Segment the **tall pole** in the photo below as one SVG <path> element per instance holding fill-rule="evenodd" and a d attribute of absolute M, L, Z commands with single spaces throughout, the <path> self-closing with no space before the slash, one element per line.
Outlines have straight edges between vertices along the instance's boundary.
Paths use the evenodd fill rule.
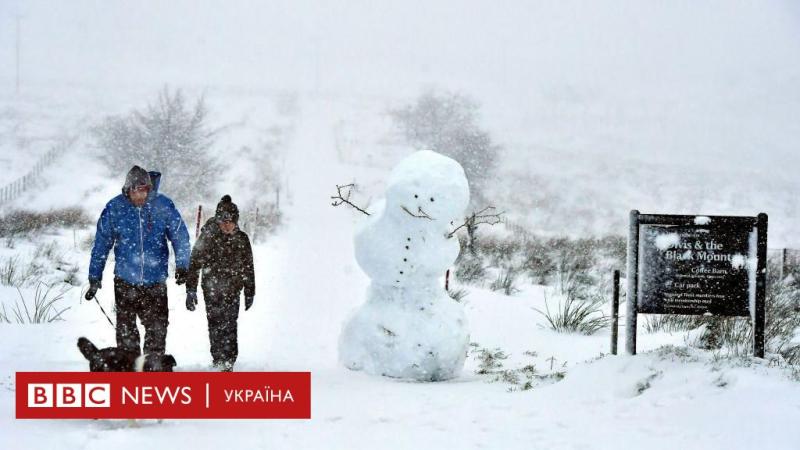
<path fill-rule="evenodd" d="M 16 17 L 16 46 L 15 51 L 16 59 L 15 57 L 16 67 L 16 94 L 19 95 L 20 93 L 20 46 L 21 48 L 20 39 L 21 18 L 18 14 Z"/>
<path fill-rule="evenodd" d="M 638 310 L 638 257 L 639 235 L 639 210 L 631 210 L 629 220 L 629 233 L 627 246 L 627 266 L 626 270 L 627 286 L 627 300 L 626 329 L 626 352 L 631 355 L 636 355 L 636 349 L 637 318 Z"/>

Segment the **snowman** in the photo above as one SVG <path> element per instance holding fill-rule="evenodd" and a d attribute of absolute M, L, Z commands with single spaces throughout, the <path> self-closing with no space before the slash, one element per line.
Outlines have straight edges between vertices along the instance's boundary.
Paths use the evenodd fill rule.
<path fill-rule="evenodd" d="M 357 229 L 354 241 L 357 262 L 371 280 L 364 302 L 345 323 L 339 341 L 339 360 L 348 368 L 378 375 L 422 381 L 437 381 L 456 377 L 463 367 L 469 344 L 468 326 L 462 306 L 448 296 L 442 286 L 440 278 L 459 255 L 459 242 L 450 232 L 454 220 L 461 220 L 469 201 L 469 187 L 462 167 L 455 160 L 431 151 L 418 151 L 405 159 L 394 168 L 388 182 L 385 198 L 376 204 L 371 214 Z"/>

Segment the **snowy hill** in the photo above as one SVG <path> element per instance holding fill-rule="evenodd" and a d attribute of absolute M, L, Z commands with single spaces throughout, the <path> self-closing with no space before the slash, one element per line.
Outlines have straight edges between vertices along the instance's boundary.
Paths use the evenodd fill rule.
<path fill-rule="evenodd" d="M 480 285 L 452 283 L 468 293 L 463 299 L 473 344 L 461 377 L 440 383 L 404 382 L 348 371 L 337 362 L 337 342 L 346 316 L 363 301 L 369 280 L 354 260 L 353 235 L 361 213 L 330 204 L 337 184 L 356 182 L 359 205 L 373 205 L 383 193 L 390 168 L 410 152 L 386 111 L 411 103 L 428 88 L 460 91 L 479 102 L 481 126 L 505 149 L 489 195 L 511 220 L 542 236 L 625 235 L 628 211 L 679 213 L 770 215 L 770 247 L 800 248 L 797 168 L 800 103 L 800 11 L 794 3 L 671 2 L 658 5 L 626 0 L 609 5 L 580 2 L 316 2 L 238 4 L 210 0 L 99 5 L 95 2 L 2 2 L 0 15 L 0 187 L 27 174 L 55 144 L 72 143 L 21 196 L 0 205 L 0 217 L 19 209 L 38 211 L 78 206 L 95 221 L 106 201 L 119 192 L 125 174 L 110 173 L 98 160 L 92 129 L 105 117 L 143 107 L 165 83 L 207 100 L 210 122 L 220 129 L 213 151 L 227 164 L 214 196 L 203 203 L 207 214 L 222 193 L 230 193 L 248 218 L 263 195 L 280 198 L 283 225 L 254 243 L 257 291 L 253 309 L 240 312 L 238 371 L 310 371 L 312 375 L 312 420 L 190 420 L 140 421 L 139 429 L 117 420 L 14 420 L 15 371 L 83 371 L 89 368 L 74 344 L 83 335 L 103 346 L 114 344 L 114 331 L 96 304 L 83 301 L 93 224 L 50 227 L 29 237 L 0 238 L 0 274 L 19 267 L 13 282 L 0 284 L 0 303 L 8 314 L 23 297 L 30 303 L 37 295 L 35 278 L 64 290 L 62 321 L 33 325 L 0 322 L 0 448 L 132 449 L 147 446 L 210 448 L 304 448 L 787 449 L 800 449 L 800 374 L 777 355 L 756 359 L 696 348 L 697 332 L 648 332 L 640 320 L 639 356 L 609 355 L 609 328 L 592 335 L 552 332 L 540 311 L 552 305 L 552 288 L 522 280 L 510 297 Z M 184 289 L 168 279 L 170 322 L 167 344 L 181 371 L 211 371 L 205 314 L 184 309 Z M 14 94 L 14 24 L 19 13 L 22 26 L 22 88 Z M 273 168 L 279 175 L 281 193 L 259 191 Z M 107 284 L 97 296 L 105 311 L 113 311 L 113 289 Z M 194 209 L 181 211 L 190 229 L 195 229 Z M 257 155 L 269 155 L 270 169 Z M 487 369 L 487 357 L 501 366 Z"/>
<path fill-rule="evenodd" d="M 329 102 L 304 100 L 287 153 L 287 169 L 292 175 L 286 225 L 278 234 L 255 248 L 259 292 L 253 309 L 242 313 L 240 324 L 240 370 L 311 370 L 314 396 L 311 421 L 165 421 L 162 425 L 145 421 L 142 428 L 132 429 L 117 421 L 14 421 L 13 416 L 13 372 L 17 370 L 85 370 L 86 364 L 74 347 L 77 336 L 88 335 L 103 345 L 113 343 L 113 331 L 94 304 L 80 301 L 78 288 L 67 292 L 65 321 L 46 325 L 2 325 L 0 340 L 8 346 L 0 361 L 4 388 L 0 393 L 0 402 L 8 413 L 0 422 L 3 435 L 12 438 L 12 448 L 41 448 L 50 446 L 135 448 L 157 441 L 207 448 L 228 445 L 233 434 L 239 447 L 271 445 L 280 448 L 429 448 L 445 446 L 503 448 L 673 448 L 751 448 L 758 443 L 772 449 L 793 448 L 800 438 L 793 424 L 800 415 L 800 385 L 791 381 L 787 372 L 766 362 L 714 360 L 710 354 L 681 347 L 658 349 L 661 344 L 685 345 L 683 334 L 642 335 L 640 356 L 598 356 L 608 352 L 608 332 L 589 336 L 557 334 L 544 328 L 544 318 L 532 308 L 543 308 L 543 288 L 529 286 L 512 298 L 473 287 L 465 300 L 474 342 L 484 349 L 500 348 L 511 355 L 504 363 L 509 370 L 533 363 L 540 376 L 528 392 L 488 375 L 476 375 L 480 361 L 473 352 L 463 375 L 454 381 L 426 384 L 399 382 L 350 372 L 336 362 L 336 344 L 341 325 L 351 309 L 362 302 L 367 279 L 355 264 L 351 238 L 356 214 L 330 207 L 326 199 L 335 183 L 359 174 L 360 167 L 339 164 L 333 143 L 334 124 Z M 182 290 L 169 281 L 171 326 L 167 346 L 179 362 L 179 370 L 208 370 L 208 353 L 203 314 L 184 310 Z M 85 251 L 71 250 L 83 273 L 89 260 Z M 48 237 L 69 249 L 70 232 Z M 98 296 L 109 311 L 112 293 L 104 288 Z M 322 173 L 306 163 L 310 157 L 327 169 Z M 12 301 L 15 293 L 5 288 L 3 302 Z M 321 223 L 331 232 L 319 232 Z"/>

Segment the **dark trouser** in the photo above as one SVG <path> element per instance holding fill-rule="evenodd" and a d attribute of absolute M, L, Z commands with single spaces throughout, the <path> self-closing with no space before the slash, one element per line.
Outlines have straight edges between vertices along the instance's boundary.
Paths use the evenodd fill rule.
<path fill-rule="evenodd" d="M 240 305 L 239 296 L 240 290 L 232 291 L 219 284 L 209 287 L 203 286 L 204 299 L 207 315 L 211 354 L 214 365 L 233 365 L 238 355 L 237 323 Z"/>
<path fill-rule="evenodd" d="M 145 328 L 145 335 L 143 353 L 156 353 L 163 354 L 165 350 L 168 321 L 168 306 L 166 283 L 141 286 L 129 284 L 118 278 L 114 278 L 116 318 L 116 332 L 117 346 L 126 349 L 141 352 L 139 332 L 136 323 L 137 315 Z"/>

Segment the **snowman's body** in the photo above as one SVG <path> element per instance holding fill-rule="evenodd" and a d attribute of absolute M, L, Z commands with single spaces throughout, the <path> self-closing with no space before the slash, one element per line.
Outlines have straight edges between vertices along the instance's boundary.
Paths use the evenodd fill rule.
<path fill-rule="evenodd" d="M 421 151 L 413 154 L 400 163 L 392 172 L 385 199 L 376 206 L 357 232 L 355 238 L 356 260 L 372 281 L 367 293 L 367 300 L 345 324 L 339 343 L 339 359 L 349 368 L 386 376 L 419 380 L 441 380 L 455 377 L 463 366 L 469 342 L 467 323 L 462 307 L 448 296 L 439 279 L 458 256 L 459 246 L 456 237 L 448 237 L 453 221 L 460 220 L 469 201 L 469 189 L 463 170 L 457 162 L 434 152 Z"/>

